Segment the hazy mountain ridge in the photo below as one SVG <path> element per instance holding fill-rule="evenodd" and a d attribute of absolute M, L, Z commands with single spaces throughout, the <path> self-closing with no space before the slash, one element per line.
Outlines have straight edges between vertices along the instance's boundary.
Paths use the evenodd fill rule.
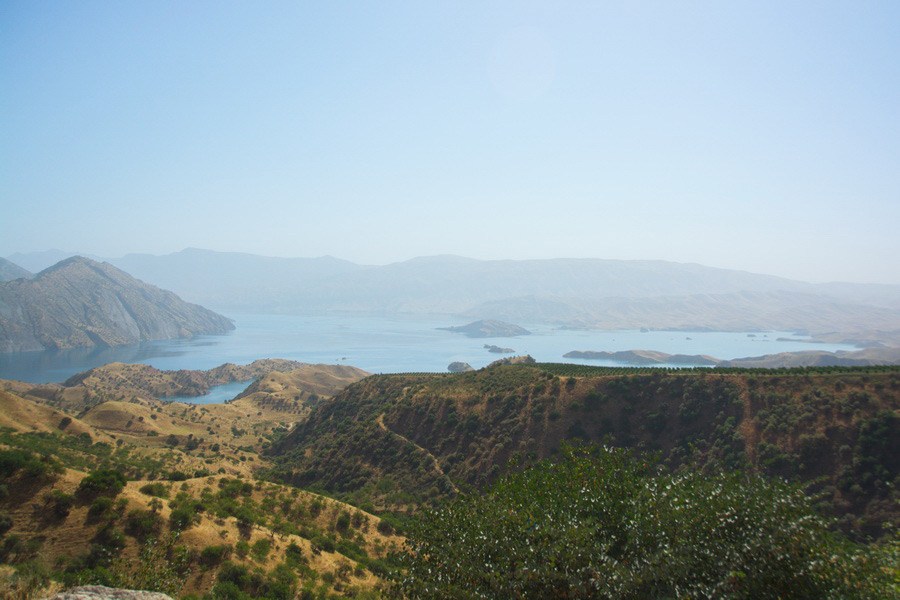
<path fill-rule="evenodd" d="M 91 346 L 110 346 L 135 343 L 140 341 L 186 337 L 203 334 L 223 333 L 234 328 L 230 320 L 203 307 L 185 302 L 173 293 L 142 282 L 109 264 L 96 262 L 82 257 L 72 257 L 42 271 L 29 281 L 21 279 L 0 284 L 0 351 L 9 352 Z"/>
<path fill-rule="evenodd" d="M 0 282 L 11 281 L 20 278 L 29 278 L 33 277 L 33 273 L 6 259 L 0 258 Z"/>
<path fill-rule="evenodd" d="M 900 365 L 900 347 L 893 348 L 867 348 L 857 351 L 844 351 L 832 352 L 815 350 L 777 353 L 725 360 L 706 355 L 669 354 L 664 352 L 648 350 L 633 350 L 612 352 L 606 351 L 570 351 L 563 355 L 566 358 L 609 360 L 634 365 L 676 365 L 763 368 L 783 368 L 806 367 Z"/>
<path fill-rule="evenodd" d="M 840 302 L 831 297 L 792 291 L 741 291 L 727 294 L 700 294 L 688 296 L 665 296 L 646 298 L 553 298 L 530 296 L 483 303 L 465 312 L 469 316 L 481 315 L 486 318 L 516 321 L 546 321 L 569 327 L 605 329 L 640 329 L 697 331 L 710 330 L 721 331 L 810 330 L 815 332 L 856 331 L 868 329 L 894 330 L 900 322 L 900 308 L 885 308 Z"/>
<path fill-rule="evenodd" d="M 879 329 L 900 330 L 900 286 L 838 283 L 814 284 L 746 272 L 664 261 L 583 259 L 511 260 L 478 260 L 455 256 L 422 257 L 383 266 L 364 266 L 331 257 L 311 258 L 281 258 L 193 249 L 162 256 L 133 254 L 108 261 L 142 280 L 173 290 L 185 299 L 222 310 L 253 312 L 317 312 L 340 311 L 377 314 L 438 314 L 510 321 L 548 322 L 569 327 L 624 329 L 639 328 L 697 330 L 807 330 L 817 333 Z"/>

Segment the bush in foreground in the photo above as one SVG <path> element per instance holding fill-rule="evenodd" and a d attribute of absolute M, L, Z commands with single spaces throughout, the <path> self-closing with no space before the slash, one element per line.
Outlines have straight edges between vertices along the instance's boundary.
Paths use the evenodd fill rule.
<path fill-rule="evenodd" d="M 742 474 L 664 474 L 626 450 L 566 448 L 559 463 L 543 462 L 523 472 L 504 476 L 488 494 L 461 496 L 411 523 L 402 574 L 395 575 L 398 592 L 412 599 L 587 598 L 641 599 L 646 598 L 857 598 L 894 597 L 889 551 L 855 546 L 831 533 L 802 491 L 782 482 Z"/>

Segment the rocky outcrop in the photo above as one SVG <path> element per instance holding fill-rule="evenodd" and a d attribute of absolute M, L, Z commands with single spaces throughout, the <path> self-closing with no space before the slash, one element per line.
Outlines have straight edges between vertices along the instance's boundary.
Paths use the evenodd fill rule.
<path fill-rule="evenodd" d="M 32 279 L 19 279 L 0 284 L 0 352 L 9 352 L 93 346 L 114 346 L 154 340 L 188 337 L 205 334 L 223 333 L 234 328 L 230 319 L 197 305 L 187 303 L 171 292 L 146 284 L 107 263 L 100 263 L 81 257 L 72 257 L 44 270 Z"/>
<path fill-rule="evenodd" d="M 74 588 L 59 593 L 42 600 L 173 600 L 170 596 L 162 593 L 136 590 L 131 590 L 111 588 L 104 586 L 93 585 Z"/>
<path fill-rule="evenodd" d="M 513 337 L 523 335 L 530 335 L 531 332 L 517 325 L 497 320 L 480 320 L 461 326 L 445 327 L 437 329 L 468 335 L 466 336 L 476 338 L 495 337 Z"/>
<path fill-rule="evenodd" d="M 449 372 L 453 373 L 471 371 L 475 369 L 467 363 L 463 362 L 456 361 L 449 364 L 447 368 Z"/>
<path fill-rule="evenodd" d="M 486 368 L 490 368 L 504 365 L 527 364 L 532 364 L 537 363 L 535 359 L 529 355 L 525 355 L 523 356 L 507 357 L 490 363 Z"/>

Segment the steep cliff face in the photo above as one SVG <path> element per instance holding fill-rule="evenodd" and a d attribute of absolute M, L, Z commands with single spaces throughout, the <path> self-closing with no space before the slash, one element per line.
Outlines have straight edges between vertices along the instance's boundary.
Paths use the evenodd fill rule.
<path fill-rule="evenodd" d="M 81 257 L 73 257 L 48 268 L 29 280 L 21 279 L 0 284 L 0 352 L 9 352 L 91 346 L 113 346 L 147 341 L 226 332 L 234 328 L 232 322 L 223 316 L 197 305 L 187 303 L 171 292 L 143 283 L 107 263 L 100 263 Z"/>

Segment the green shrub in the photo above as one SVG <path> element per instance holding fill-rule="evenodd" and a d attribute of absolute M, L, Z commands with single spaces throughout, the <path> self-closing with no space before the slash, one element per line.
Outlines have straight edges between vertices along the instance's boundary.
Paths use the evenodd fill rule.
<path fill-rule="evenodd" d="M 125 528 L 127 533 L 138 539 L 143 540 L 155 536 L 161 531 L 162 525 L 162 517 L 154 512 L 141 510 L 131 510 L 126 517 L 126 523 Z"/>
<path fill-rule="evenodd" d="M 350 527 L 351 523 L 351 519 L 350 515 L 347 511 L 343 511 L 335 521 L 335 527 L 338 531 L 342 532 L 346 532 Z"/>
<path fill-rule="evenodd" d="M 67 516 L 75 502 L 75 498 L 73 495 L 62 492 L 58 490 L 53 490 L 47 497 L 47 502 L 56 517 L 63 518 Z"/>
<path fill-rule="evenodd" d="M 169 522 L 171 530 L 183 531 L 189 528 L 199 520 L 199 515 L 196 514 L 192 506 L 188 505 L 184 505 L 176 507 L 170 512 Z"/>
<path fill-rule="evenodd" d="M 867 598 L 888 596 L 888 577 L 864 551 L 831 534 L 803 491 L 779 481 L 738 474 L 666 474 L 624 450 L 565 448 L 559 463 L 542 462 L 525 471 L 502 477 L 487 495 L 463 495 L 410 523 L 407 552 L 399 557 L 405 569 L 394 576 L 406 598 L 451 599 L 486 599 L 503 597 L 592 599 L 615 598 Z"/>
<path fill-rule="evenodd" d="M 291 542 L 286 549 L 285 554 L 285 560 L 288 565 L 296 567 L 307 562 L 303 554 L 302 548 L 294 542 Z"/>
<path fill-rule="evenodd" d="M 97 496 L 102 495 L 112 497 L 117 496 L 123 489 L 127 480 L 126 476 L 120 471 L 112 469 L 99 469 L 83 478 L 77 489 L 77 494 L 88 496 Z"/>
<path fill-rule="evenodd" d="M 219 563 L 231 554 L 232 548 L 229 544 L 222 545 L 213 545 L 205 547 L 200 554 L 200 561 L 205 564 L 210 565 L 214 565 Z"/>
<path fill-rule="evenodd" d="M 239 558 L 243 558 L 247 556 L 250 548 L 249 543 L 245 540 L 241 540 L 236 543 L 235 548 L 235 552 Z"/>
<path fill-rule="evenodd" d="M 39 458 L 32 453 L 26 450 L 14 449 L 8 450 L 0 450 L 0 477 L 5 478 L 10 477 L 19 472 L 24 473 L 27 477 L 36 478 L 52 473 L 56 473 L 61 471 L 61 466 L 53 459 L 49 457 Z"/>
<path fill-rule="evenodd" d="M 112 498 L 105 496 L 99 496 L 93 500 L 88 510 L 88 516 L 95 519 L 110 515 L 112 513 L 114 502 Z"/>
<path fill-rule="evenodd" d="M 271 543 L 268 539 L 262 538 L 251 545 L 251 554 L 257 562 L 263 562 L 266 558 L 271 549 Z"/>
<path fill-rule="evenodd" d="M 168 498 L 168 489 L 166 485 L 160 482 L 152 482 L 141 487 L 139 491 L 146 495 L 162 498 Z"/>
<path fill-rule="evenodd" d="M 332 553 L 336 551 L 336 544 L 330 537 L 322 535 L 316 535 L 310 540 L 314 550 L 322 551 Z"/>

